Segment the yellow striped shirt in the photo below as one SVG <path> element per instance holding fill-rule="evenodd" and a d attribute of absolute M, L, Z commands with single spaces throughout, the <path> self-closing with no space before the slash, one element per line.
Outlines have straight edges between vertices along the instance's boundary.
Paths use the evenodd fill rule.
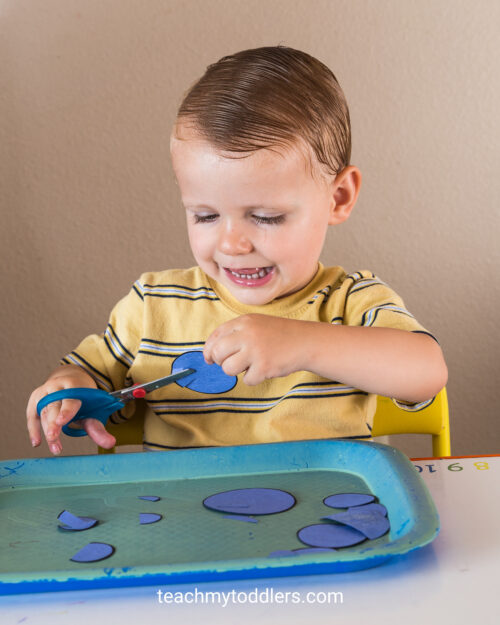
<path fill-rule="evenodd" d="M 398 295 L 370 271 L 347 274 L 341 267 L 325 267 L 320 263 L 317 273 L 309 284 L 299 291 L 262 306 L 247 306 L 235 299 L 226 288 L 210 278 L 198 267 L 143 274 L 128 293 L 113 309 L 105 333 L 87 336 L 62 362 L 81 366 L 93 377 L 100 388 L 110 391 L 135 383 L 144 383 L 169 374 L 176 357 L 187 351 L 202 350 L 206 339 L 219 325 L 242 314 L 257 313 L 287 318 L 355 326 L 379 326 L 427 333 L 406 308 Z M 299 371 L 285 377 L 272 379 L 251 387 L 244 384 L 241 373 L 235 388 L 221 395 L 203 394 L 173 383 L 147 395 L 144 437 L 145 446 L 154 449 L 229 445 L 339 437 L 369 438 L 376 405 L 376 396 L 336 381 L 329 380 L 307 371 Z M 110 418 L 116 424 L 132 415 L 135 402 L 129 402 L 124 409 Z M 415 411 L 430 402 L 406 406 Z"/>

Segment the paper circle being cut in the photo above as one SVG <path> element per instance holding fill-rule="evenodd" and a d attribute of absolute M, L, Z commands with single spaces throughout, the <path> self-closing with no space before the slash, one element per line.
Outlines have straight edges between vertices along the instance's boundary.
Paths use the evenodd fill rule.
<path fill-rule="evenodd" d="M 153 513 L 140 513 L 139 516 L 140 524 L 143 525 L 155 523 L 162 519 L 162 515 L 161 514 Z"/>
<path fill-rule="evenodd" d="M 372 495 L 355 493 L 342 493 L 328 496 L 323 501 L 324 504 L 330 507 L 337 508 L 347 508 L 355 506 L 359 506 L 373 502 L 376 498 Z"/>
<path fill-rule="evenodd" d="M 354 545 L 366 540 L 365 535 L 358 531 L 350 527 L 342 525 L 324 524 L 315 524 L 300 529 L 297 533 L 299 540 L 305 544 L 314 547 L 323 547 L 340 548 Z"/>
<path fill-rule="evenodd" d="M 68 531 L 81 531 L 89 529 L 93 527 L 98 523 L 98 519 L 87 517 L 81 517 L 74 515 L 67 510 L 63 510 L 57 517 L 62 524 L 58 526 L 61 530 Z"/>
<path fill-rule="evenodd" d="M 222 512 L 233 513 L 238 513 L 241 515 L 261 515 L 278 513 L 290 509 L 296 502 L 295 498 L 288 492 L 276 489 L 266 488 L 244 488 L 217 493 L 206 498 L 202 503 L 208 508 Z"/>
<path fill-rule="evenodd" d="M 178 385 L 200 393 L 211 394 L 217 394 L 226 392 L 234 388 L 237 382 L 237 376 L 228 376 L 218 364 L 207 364 L 204 358 L 202 351 L 190 351 L 182 354 L 175 359 L 172 365 L 172 375 L 181 370 L 190 368 L 195 370 L 195 372 L 176 381 Z"/>
<path fill-rule="evenodd" d="M 115 550 L 113 546 L 106 543 L 92 542 L 86 545 L 69 560 L 76 562 L 96 562 L 108 558 L 113 554 Z"/>

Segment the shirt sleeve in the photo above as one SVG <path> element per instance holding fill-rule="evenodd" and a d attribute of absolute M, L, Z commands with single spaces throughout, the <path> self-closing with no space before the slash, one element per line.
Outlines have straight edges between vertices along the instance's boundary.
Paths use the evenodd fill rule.
<path fill-rule="evenodd" d="M 133 286 L 128 294 L 115 305 L 110 315 L 108 324 L 104 332 L 100 334 L 92 334 L 88 336 L 79 344 L 77 348 L 60 360 L 61 364 L 72 364 L 80 366 L 93 378 L 99 388 L 109 392 L 123 388 L 132 384 L 129 372 L 139 349 L 142 336 L 144 305 L 143 290 L 139 279 Z M 111 417 L 112 422 L 119 422 L 129 418 L 133 413 L 133 402 L 128 402 L 123 409 Z"/>
<path fill-rule="evenodd" d="M 427 334 L 436 341 L 438 340 L 425 328 L 421 325 L 406 307 L 401 297 L 385 283 L 372 273 L 368 271 L 360 271 L 346 276 L 347 288 L 343 323 L 347 325 L 394 328 L 411 332 Z M 434 398 L 418 403 L 413 403 L 402 401 L 392 398 L 393 402 L 399 407 L 407 411 L 419 411 L 431 404 Z"/>

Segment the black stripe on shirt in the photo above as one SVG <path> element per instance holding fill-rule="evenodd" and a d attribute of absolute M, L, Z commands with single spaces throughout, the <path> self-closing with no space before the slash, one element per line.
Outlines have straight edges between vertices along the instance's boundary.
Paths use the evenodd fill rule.
<path fill-rule="evenodd" d="M 103 339 L 109 352 L 114 359 L 122 365 L 128 370 L 130 368 L 130 364 L 121 359 L 120 357 L 116 355 L 110 345 L 106 336 L 103 336 Z"/>
<path fill-rule="evenodd" d="M 113 336 L 122 348 L 125 353 L 132 359 L 134 359 L 134 355 L 130 352 L 119 338 L 116 332 L 111 323 L 108 323 L 108 327 L 109 327 L 111 331 Z"/>
<path fill-rule="evenodd" d="M 106 380 L 113 389 L 113 385 L 111 380 L 108 376 L 104 374 L 91 364 L 85 359 L 76 351 L 69 352 L 76 356 L 80 360 L 91 370 Z M 75 364 L 74 362 L 68 361 L 64 357 L 63 360 L 69 364 Z"/>
<path fill-rule="evenodd" d="M 211 301 L 220 301 L 218 297 L 198 296 L 200 297 L 190 297 L 178 295 L 171 294 L 165 295 L 162 294 L 144 293 L 144 297 L 155 297 L 164 298 L 181 299 L 185 299 L 189 301 L 196 301 L 205 299 Z"/>
<path fill-rule="evenodd" d="M 194 407 L 189 411 L 186 410 L 180 411 L 170 408 L 163 410 L 157 410 L 152 407 L 157 415 L 169 414 L 184 415 L 195 415 L 221 413 L 240 414 L 255 414 L 264 413 L 269 411 L 276 407 L 275 405 L 261 409 L 257 408 L 246 409 L 224 408 L 203 409 L 201 410 Z M 316 395 L 295 395 L 283 397 L 281 401 L 284 401 L 290 399 L 317 399 L 326 398 L 330 399 L 338 397 L 357 395 L 366 395 L 366 393 L 361 391 L 354 391 L 349 393 Z M 169 403 L 180 403 L 179 401 L 169 400 Z M 231 397 L 231 401 L 235 400 Z"/>
<path fill-rule="evenodd" d="M 381 282 L 377 282 L 357 288 L 354 290 L 355 285 L 361 283 L 361 280 L 353 285 L 349 291 L 349 292 L 346 297 L 346 301 L 348 299 L 350 295 L 355 294 L 365 289 L 372 287 L 380 286 L 384 286 Z"/>
<path fill-rule="evenodd" d="M 142 294 L 138 289 L 135 284 L 134 284 L 132 288 L 142 301 L 144 301 L 144 298 Z"/>
<path fill-rule="evenodd" d="M 403 310 L 388 310 L 383 307 L 390 306 L 395 306 L 399 308 L 402 307 L 392 302 L 381 304 L 365 312 L 362 317 L 360 326 L 365 326 L 365 320 L 368 314 L 372 313 L 375 310 L 374 316 L 371 322 L 369 327 L 373 326 L 374 322 L 375 322 L 379 312 L 388 312 L 398 314 L 402 314 L 413 318 L 410 312 L 405 309 Z"/>
<path fill-rule="evenodd" d="M 190 345 L 195 346 L 200 345 L 204 345 L 204 341 L 190 342 L 167 342 L 161 341 L 144 337 L 141 340 L 141 342 L 145 341 L 153 343 L 158 345 L 173 346 L 177 346 Z"/>
<path fill-rule="evenodd" d="M 301 387 L 315 385 L 319 386 L 324 385 L 339 384 L 335 382 L 323 382 L 321 383 L 306 383 L 294 386 L 290 389 L 289 393 L 282 396 L 261 398 L 247 397 L 227 397 L 227 401 L 236 402 L 253 402 L 258 403 L 279 402 L 285 399 L 298 398 L 321 398 L 336 397 L 355 394 L 368 396 L 367 392 L 357 389 L 343 393 L 317 394 L 296 395 L 290 392 Z M 181 405 L 185 405 L 203 402 L 220 402 L 220 398 L 214 397 L 213 399 L 207 397 L 202 400 L 198 399 L 184 398 L 174 399 L 176 398 L 152 399 L 147 399 L 148 404 L 161 404 L 169 402 Z"/>
<path fill-rule="evenodd" d="M 185 449 L 191 449 L 214 448 L 224 447 L 222 446 L 207 445 L 205 446 L 192 446 L 178 447 L 174 446 L 162 445 L 158 443 L 154 443 L 149 441 L 144 441 L 143 444 L 150 447 L 158 447 L 162 449 L 180 450 Z M 335 438 L 335 440 L 339 440 L 346 439 L 350 440 L 355 439 L 368 439 L 372 437 L 369 435 L 358 435 L 356 436 L 344 436 Z M 326 440 L 324 439 L 304 439 L 307 440 Z M 291 442 L 296 442 L 294 441 L 288 441 Z"/>
<path fill-rule="evenodd" d="M 433 339 L 440 345 L 440 344 L 436 337 L 434 336 L 430 333 L 426 331 L 418 330 L 413 330 L 412 332 L 414 333 L 418 333 L 427 335 Z"/>

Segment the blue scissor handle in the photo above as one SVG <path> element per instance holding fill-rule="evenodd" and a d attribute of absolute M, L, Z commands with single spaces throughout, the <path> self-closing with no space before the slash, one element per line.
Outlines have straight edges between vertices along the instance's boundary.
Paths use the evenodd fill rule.
<path fill-rule="evenodd" d="M 98 420 L 105 426 L 109 416 L 116 411 L 124 407 L 124 403 L 103 390 L 94 388 L 83 388 L 73 388 L 60 390 L 49 394 L 41 399 L 37 405 L 37 411 L 39 416 L 44 407 L 53 402 L 65 399 L 76 399 L 81 400 L 82 404 L 79 410 L 72 420 L 62 427 L 62 430 L 66 435 L 76 437 L 88 435 L 84 429 L 77 429 L 68 426 L 73 421 L 88 418 L 93 418 Z"/>

